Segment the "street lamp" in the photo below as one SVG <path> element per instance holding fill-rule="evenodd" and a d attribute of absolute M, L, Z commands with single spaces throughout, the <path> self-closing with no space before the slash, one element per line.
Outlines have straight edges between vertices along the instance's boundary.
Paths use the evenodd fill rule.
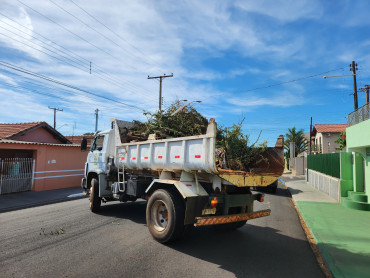
<path fill-rule="evenodd" d="M 324 79 L 331 78 L 339 77 L 350 76 L 354 76 L 357 74 L 352 74 L 348 75 L 344 75 L 330 76 L 323 76 Z"/>
<path fill-rule="evenodd" d="M 68 124 L 64 124 L 55 129 L 57 130 L 63 127 L 64 126 L 68 126 Z"/>
<path fill-rule="evenodd" d="M 192 101 L 185 104 L 179 108 L 174 112 L 170 115 L 173 116 L 179 112 L 184 108 L 190 104 L 196 102 L 200 103 L 203 102 L 198 100 L 196 101 Z M 185 99 L 184 101 L 186 101 Z"/>

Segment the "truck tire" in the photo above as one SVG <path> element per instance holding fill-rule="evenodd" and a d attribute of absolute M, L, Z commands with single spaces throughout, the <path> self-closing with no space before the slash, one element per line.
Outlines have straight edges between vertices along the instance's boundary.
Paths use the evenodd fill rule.
<path fill-rule="evenodd" d="M 99 183 L 97 179 L 96 178 L 92 178 L 91 180 L 90 195 L 89 200 L 90 210 L 93 212 L 97 212 L 100 210 L 101 206 L 101 199 L 99 196 Z"/>
<path fill-rule="evenodd" d="M 154 192 L 149 199 L 146 210 L 146 220 L 149 231 L 154 239 L 161 243 L 166 243 L 172 241 L 176 239 L 182 235 L 184 231 L 184 224 L 185 208 L 184 201 L 176 193 L 171 190 L 167 190 L 159 189 Z"/>

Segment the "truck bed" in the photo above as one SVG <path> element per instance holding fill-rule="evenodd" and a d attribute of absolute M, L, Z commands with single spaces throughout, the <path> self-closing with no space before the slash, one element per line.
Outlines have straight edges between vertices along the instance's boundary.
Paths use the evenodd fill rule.
<path fill-rule="evenodd" d="M 268 148 L 264 155 L 267 159 L 266 163 L 259 168 L 251 172 L 238 171 L 230 169 L 222 169 L 216 167 L 216 125 L 215 120 L 211 119 L 208 126 L 206 135 L 202 135 L 176 138 L 126 143 L 121 143 L 121 139 L 119 125 L 115 123 L 116 140 L 117 164 L 126 169 L 137 170 L 147 169 L 153 171 L 170 171 L 177 172 L 186 171 L 188 172 L 195 171 L 217 175 L 223 179 L 239 187 L 254 186 L 266 186 L 274 182 L 283 172 L 284 167 L 282 138 L 280 136 L 277 143 L 274 148 Z"/>

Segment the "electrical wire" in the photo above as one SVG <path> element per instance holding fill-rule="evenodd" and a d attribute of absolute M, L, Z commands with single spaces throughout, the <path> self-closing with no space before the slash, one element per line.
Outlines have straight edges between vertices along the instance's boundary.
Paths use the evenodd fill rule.
<path fill-rule="evenodd" d="M 307 79 L 309 79 L 314 77 L 321 76 L 324 74 L 340 70 L 344 68 L 345 67 L 341 67 L 341 68 L 331 70 L 303 77 L 291 80 L 278 83 L 260 87 L 255 88 L 251 89 L 234 92 L 229 92 L 228 94 L 232 93 L 233 94 L 243 93 L 265 89 L 277 86 L 279 86 L 283 85 L 300 81 Z M 219 95 L 222 95 L 227 94 L 225 93 L 221 94 Z"/>
<path fill-rule="evenodd" d="M 13 76 L 13 75 L 17 77 L 22 83 L 25 83 L 44 88 L 51 89 L 55 92 L 55 89 L 59 92 L 64 95 L 67 93 L 72 96 L 72 95 L 76 95 L 76 92 L 70 90 L 62 89 L 59 87 L 55 85 L 42 83 L 37 81 L 21 75 L 14 72 L 11 72 L 0 68 L 0 72 L 5 72 Z M 103 106 L 108 109 L 123 107 L 118 104 L 115 103 L 110 106 L 108 106 L 104 104 L 98 104 Z M 92 104 L 90 103 L 95 101 L 94 99 L 88 96 L 84 95 L 87 99 L 91 101 L 92 102 L 85 102 L 90 105 Z M 49 96 L 54 96 L 58 98 L 62 98 L 61 97 L 54 94 L 49 94 Z M 69 99 L 63 98 L 67 101 L 71 101 L 71 99 Z M 22 87 L 22 88 L 27 89 L 29 88 Z"/>
<path fill-rule="evenodd" d="M 127 40 L 114 31 L 100 20 L 98 19 L 72 0 L 69 1 L 71 2 L 86 14 L 99 23 L 123 41 L 139 52 L 141 55 L 142 53 L 143 58 L 147 59 L 152 62 L 155 63 L 152 59 L 151 59 L 144 53 L 138 48 Z M 157 63 L 156 65 L 160 71 L 163 71 L 159 65 Z M 152 65 L 151 64 L 147 62 L 144 60 L 148 65 Z"/>
<path fill-rule="evenodd" d="M 27 7 L 38 14 L 52 22 L 60 27 L 66 31 L 72 34 L 82 40 L 89 44 L 95 48 L 101 51 L 106 54 L 112 58 L 116 60 L 120 60 L 119 58 L 113 55 L 109 52 L 100 47 L 99 47 L 85 39 L 79 35 L 65 27 L 55 21 L 49 17 L 39 12 L 28 5 L 19 0 L 17 0 L 18 2 Z M 129 65 L 126 65 L 129 67 L 135 70 L 137 70 L 137 69 Z"/>
<path fill-rule="evenodd" d="M 57 80 L 43 75 L 38 74 L 33 72 L 10 64 L 2 61 L 0 61 L 0 65 L 26 74 L 52 82 L 71 89 L 85 93 L 89 95 L 92 95 L 100 98 L 127 106 L 133 108 L 146 112 L 145 110 L 137 106 L 120 101 L 104 96 L 91 92 L 63 82 Z"/>
<path fill-rule="evenodd" d="M 136 56 L 138 58 L 137 56 L 125 49 L 120 45 L 102 33 L 96 29 L 87 24 L 79 18 L 64 8 L 60 6 L 60 5 L 56 3 L 52 0 L 48 0 L 60 9 L 74 18 L 88 28 L 92 30 L 100 35 L 111 42 L 118 47 L 129 54 L 132 55 Z M 136 67 L 135 69 L 137 69 Z"/>
<path fill-rule="evenodd" d="M 85 64 L 79 61 L 84 60 L 90 65 L 90 61 L 80 56 L 57 44 L 49 39 L 30 29 L 23 25 L 19 24 L 23 27 L 28 29 L 37 34 L 45 39 L 62 48 L 68 51 L 62 51 L 56 47 L 48 44 L 52 48 L 62 52 L 67 55 L 73 57 L 66 52 L 70 52 L 81 59 L 75 59 L 80 62 L 78 64 L 85 67 Z M 116 79 L 112 78 L 109 74 L 104 71 L 99 69 L 98 65 L 93 65 L 98 69 L 97 72 L 102 72 L 101 76 L 102 75 L 107 78 L 103 78 L 96 74 L 95 75 L 96 70 L 92 71 L 94 75 L 105 81 L 112 82 L 121 88 L 126 90 L 129 88 L 122 87 L 120 83 Z M 50 56 L 58 60 L 63 62 L 62 60 L 41 50 L 31 46 L 27 44 L 12 37 L 6 36 L 8 35 L 2 34 L 5 36 L 20 43 L 24 44 L 34 49 Z M 137 92 L 136 88 L 140 90 L 146 90 L 148 93 L 153 93 L 146 89 L 141 88 L 130 82 L 124 80 L 127 85 L 132 87 L 128 90 L 131 90 Z M 49 49 L 42 45 L 37 44 L 34 42 L 30 42 L 45 49 L 47 49 L 51 52 L 60 55 L 54 51 Z M 19 31 L 28 35 L 27 33 L 1 20 L 4 23 L 11 27 L 16 29 Z M 28 39 L 24 37 L 17 34 L 2 26 L 0 27 L 22 38 Z M 34 36 L 30 35 L 33 38 L 39 41 L 44 44 L 46 43 L 39 39 Z M 18 24 L 13 20 L 1 13 L 1 15 Z M 90 69 L 88 68 L 81 69 L 86 72 Z M 66 58 L 67 59 L 73 62 L 72 59 Z M 72 66 L 69 62 L 65 62 Z M 108 78 L 109 80 L 105 79 Z"/>

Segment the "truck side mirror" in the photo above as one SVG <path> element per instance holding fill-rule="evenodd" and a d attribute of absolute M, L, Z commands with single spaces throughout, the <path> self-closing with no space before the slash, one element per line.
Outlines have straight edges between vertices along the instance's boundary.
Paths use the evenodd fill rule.
<path fill-rule="evenodd" d="M 87 147 L 87 139 L 85 138 L 84 137 L 81 141 L 81 151 L 86 151 Z"/>

